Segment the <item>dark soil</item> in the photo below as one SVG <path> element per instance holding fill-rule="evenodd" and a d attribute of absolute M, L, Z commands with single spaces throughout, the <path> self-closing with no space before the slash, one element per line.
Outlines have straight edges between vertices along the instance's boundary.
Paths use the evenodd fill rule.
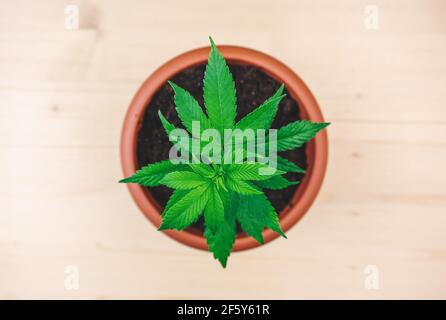
<path fill-rule="evenodd" d="M 139 166 L 142 167 L 148 164 L 167 159 L 171 145 L 158 117 L 159 109 L 167 119 L 178 127 L 182 127 L 176 112 L 173 97 L 173 90 L 166 82 L 154 96 L 146 110 L 138 136 L 137 145 L 137 155 Z M 281 84 L 254 66 L 244 66 L 233 64 L 228 64 L 235 80 L 237 100 L 237 121 L 250 112 L 275 93 Z M 173 82 L 189 91 L 197 100 L 201 106 L 204 106 L 203 99 L 203 83 L 205 64 L 183 70 L 172 78 Z M 296 101 L 287 95 L 281 102 L 272 128 L 279 128 L 293 121 L 299 120 L 299 108 Z M 287 206 L 299 185 L 282 190 L 264 190 L 278 213 Z M 281 155 L 305 169 L 307 166 L 306 161 L 305 146 L 298 149 L 281 153 Z M 173 190 L 163 186 L 150 188 L 150 192 L 158 203 L 164 208 Z M 304 175 L 295 173 L 288 173 L 286 177 L 291 181 L 301 180 Z M 198 221 L 195 227 L 203 231 L 203 221 Z"/>

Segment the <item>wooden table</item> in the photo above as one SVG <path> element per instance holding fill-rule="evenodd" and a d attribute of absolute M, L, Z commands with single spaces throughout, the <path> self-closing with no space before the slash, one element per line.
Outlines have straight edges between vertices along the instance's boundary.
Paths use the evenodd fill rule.
<path fill-rule="evenodd" d="M 369 2 L 360 0 L 336 1 L 197 1 L 117 1 L 43 1 L 0 0 L 0 166 L 2 170 L 0 190 L 0 298 L 161 298 L 446 298 L 446 1 L 414 1 L 402 0 Z M 252 47 L 275 56 L 291 67 L 304 79 L 316 96 L 327 120 L 333 123 L 329 128 L 330 154 L 328 173 L 319 197 L 304 219 L 288 233 L 289 240 L 277 240 L 261 248 L 232 255 L 227 269 L 223 270 L 208 253 L 185 247 L 156 231 L 137 209 L 124 185 L 120 184 L 119 136 L 123 118 L 130 100 L 141 82 L 159 65 L 181 52 L 207 44 L 209 34 L 219 43 Z M 74 12 L 69 3 L 79 7 L 79 28 L 75 30 L 69 19 Z"/>

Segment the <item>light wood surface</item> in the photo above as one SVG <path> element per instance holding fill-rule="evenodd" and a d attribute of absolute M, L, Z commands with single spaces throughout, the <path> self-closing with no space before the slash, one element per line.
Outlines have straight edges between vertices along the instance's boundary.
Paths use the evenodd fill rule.
<path fill-rule="evenodd" d="M 348 1 L 261 1 L 257 0 L 239 1 L 135 1 L 48 1 L 0 0 L 0 163 L 2 182 L 0 186 L 0 297 L 5 298 L 272 298 L 446 298 L 446 2 L 441 0 Z M 330 152 L 328 173 L 319 197 L 304 219 L 288 233 L 289 240 L 277 240 L 261 248 L 231 255 L 227 270 L 223 270 L 210 254 L 183 246 L 158 232 L 137 209 L 124 185 L 120 185 L 119 138 L 123 118 L 130 100 L 141 82 L 159 65 L 181 52 L 207 44 L 207 35 L 212 35 L 217 43 L 247 46 L 269 53 L 286 63 L 302 77 L 318 99 L 325 117 L 333 125 L 329 128 Z M 79 4 L 80 24 L 78 31 L 64 28 L 67 4 Z M 370 30 L 364 27 L 365 9 L 368 4 L 378 5 L 379 30 Z M 375 265 L 379 272 L 379 290 L 366 289 L 364 268 Z M 67 265 L 79 268 L 79 290 L 68 290 L 65 285 Z"/>

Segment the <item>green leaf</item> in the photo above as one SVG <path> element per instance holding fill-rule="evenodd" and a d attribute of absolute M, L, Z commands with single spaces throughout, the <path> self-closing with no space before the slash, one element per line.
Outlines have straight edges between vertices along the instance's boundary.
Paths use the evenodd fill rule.
<path fill-rule="evenodd" d="M 158 110 L 158 115 L 164 128 L 167 135 L 169 137 L 171 132 L 175 129 L 175 126 L 168 121 L 163 115 L 160 110 L 159 112 Z"/>
<path fill-rule="evenodd" d="M 192 158 L 199 159 L 200 155 L 201 147 L 200 150 L 194 150 L 193 145 L 195 140 L 196 142 L 198 138 L 190 137 L 189 142 L 186 146 L 182 145 L 181 144 L 182 149 L 178 148 L 184 151 L 184 153 L 189 153 Z M 159 110 L 158 115 L 169 139 L 170 139 L 170 135 L 174 129 L 177 129 L 174 125 L 169 122 L 162 114 Z M 182 130 L 184 129 L 179 129 Z"/>
<path fill-rule="evenodd" d="M 185 190 L 177 189 L 178 190 L 174 190 L 174 191 L 170 197 L 164 209 L 164 212 L 170 210 L 170 208 L 187 194 L 189 193 L 189 190 Z"/>
<path fill-rule="evenodd" d="M 238 209 L 236 213 L 236 218 L 239 222 L 243 230 L 250 236 L 251 236 L 260 243 L 264 243 L 262 232 L 266 227 L 271 229 L 286 238 L 280 226 L 278 218 L 274 208 L 264 194 L 260 195 L 241 195 L 240 197 Z"/>
<path fill-rule="evenodd" d="M 227 260 L 229 256 L 236 238 L 236 230 L 235 215 L 238 205 L 238 198 L 235 193 L 220 192 L 220 197 L 224 204 L 224 220 L 220 224 L 216 230 L 213 229 L 206 225 L 204 236 L 206 237 L 209 251 L 213 252 L 214 258 L 220 261 L 221 265 L 225 268 L 227 264 Z"/>
<path fill-rule="evenodd" d="M 205 72 L 204 81 L 204 101 L 209 119 L 213 127 L 223 133 L 224 129 L 233 128 L 236 111 L 236 99 L 234 81 L 226 62 L 210 37 L 211 45 L 211 50 Z"/>
<path fill-rule="evenodd" d="M 276 175 L 266 180 L 260 181 L 256 181 L 255 184 L 261 188 L 265 189 L 269 189 L 276 190 L 284 189 L 292 185 L 296 185 L 300 183 L 299 181 L 290 181 L 280 175 Z"/>
<path fill-rule="evenodd" d="M 279 175 L 285 173 L 285 172 L 277 170 L 271 175 L 261 174 L 262 169 L 266 170 L 268 167 L 267 165 L 259 163 L 244 163 L 240 164 L 232 164 L 227 167 L 226 172 L 232 179 L 237 180 L 265 180 L 269 178 L 274 175 Z M 268 168 L 271 169 L 273 168 Z"/>
<path fill-rule="evenodd" d="M 265 163 L 269 166 L 274 168 L 274 167 L 278 170 L 284 172 L 288 172 L 305 173 L 305 170 L 301 168 L 292 162 L 280 156 L 277 156 L 275 160 L 264 156 L 259 154 L 255 154 L 255 155 L 260 163 Z"/>
<path fill-rule="evenodd" d="M 277 133 L 277 151 L 284 151 L 289 150 L 300 147 L 306 142 L 313 138 L 318 132 L 329 125 L 329 123 L 315 123 L 305 120 L 293 122 L 279 129 Z"/>
<path fill-rule="evenodd" d="M 123 183 L 137 183 L 144 186 L 152 187 L 160 185 L 160 180 L 167 174 L 176 171 L 183 171 L 188 169 L 188 166 L 183 164 L 174 164 L 168 160 L 165 160 L 160 162 L 147 165 L 139 170 L 134 174 L 130 177 L 123 179 L 118 182 Z"/>
<path fill-rule="evenodd" d="M 223 201 L 215 185 L 212 185 L 209 189 L 209 199 L 204 212 L 205 222 L 205 226 L 211 230 L 212 232 L 216 232 L 219 227 L 224 221 L 224 206 Z"/>
<path fill-rule="evenodd" d="M 215 173 L 211 166 L 201 163 L 198 163 L 194 164 L 189 164 L 189 167 L 196 173 L 202 176 L 202 177 L 209 178 L 213 176 L 214 176 Z"/>
<path fill-rule="evenodd" d="M 179 148 L 177 149 L 179 150 L 183 150 L 185 154 L 186 153 L 190 154 L 191 158 L 199 159 L 200 155 L 200 150 L 197 150 L 198 153 L 194 153 L 195 151 L 193 148 L 193 141 L 196 141 L 197 138 L 192 137 L 188 137 L 190 138 L 187 145 L 182 144 L 178 143 L 174 145 Z M 164 117 L 160 111 L 159 110 L 158 114 L 164 128 L 169 139 L 171 134 L 173 130 L 177 128 L 172 124 Z M 186 130 L 184 132 L 187 134 Z M 181 129 L 179 130 L 183 130 L 185 129 Z"/>
<path fill-rule="evenodd" d="M 194 172 L 183 171 L 185 172 L 173 172 L 166 175 L 160 182 L 160 183 L 165 185 L 170 188 L 175 189 L 192 189 L 201 186 L 210 182 L 210 180 Z"/>
<path fill-rule="evenodd" d="M 276 160 L 277 169 L 282 171 L 289 172 L 305 173 L 305 170 L 301 168 L 292 162 L 283 157 L 277 156 L 277 162 Z M 271 167 L 274 164 L 270 164 Z"/>
<path fill-rule="evenodd" d="M 266 130 L 270 128 L 273 121 L 275 117 L 277 112 L 278 106 L 281 101 L 286 95 L 282 95 L 284 85 L 282 84 L 275 94 L 254 110 L 243 118 L 236 124 L 235 128 L 243 130 L 247 129 L 251 129 L 255 130 L 260 129 L 264 129 Z"/>
<path fill-rule="evenodd" d="M 175 95 L 174 99 L 177 111 L 180 118 L 185 128 L 192 134 L 192 122 L 196 121 L 200 123 L 200 133 L 204 130 L 210 128 L 210 124 L 208 119 L 200 106 L 193 96 L 189 92 L 170 81 L 168 82 L 174 91 Z"/>
<path fill-rule="evenodd" d="M 206 228 L 204 234 L 206 238 L 209 250 L 209 251 L 213 252 L 214 258 L 220 261 L 221 265 L 225 268 L 227 264 L 227 260 L 229 256 L 236 238 L 236 231 L 235 222 L 228 222 L 224 221 L 215 233 L 210 228 Z"/>
<path fill-rule="evenodd" d="M 230 177 L 226 177 L 225 184 L 229 189 L 235 192 L 240 194 L 249 195 L 262 194 L 262 191 L 248 181 L 236 180 L 235 180 Z"/>
<path fill-rule="evenodd" d="M 189 191 L 183 195 L 180 199 L 165 208 L 162 219 L 162 223 L 158 230 L 172 229 L 182 230 L 189 226 L 197 220 L 206 206 L 209 196 L 208 187 L 209 189 L 209 184 L 205 184 Z"/>

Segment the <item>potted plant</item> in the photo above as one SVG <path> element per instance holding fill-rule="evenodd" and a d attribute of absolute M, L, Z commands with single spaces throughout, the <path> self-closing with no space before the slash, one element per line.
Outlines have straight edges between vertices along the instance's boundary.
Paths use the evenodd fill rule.
<path fill-rule="evenodd" d="M 211 46 L 187 52 L 166 63 L 151 75 L 143 84 L 132 101 L 125 119 L 121 141 L 121 159 L 125 178 L 119 182 L 126 183 L 135 201 L 145 215 L 156 227 L 182 243 L 212 252 L 225 268 L 230 252 L 254 247 L 281 236 L 304 215 L 317 195 L 325 173 L 327 158 L 327 137 L 324 129 L 327 125 L 312 94 L 296 74 L 274 58 L 254 50 L 231 46 L 216 47 L 211 38 Z"/>

